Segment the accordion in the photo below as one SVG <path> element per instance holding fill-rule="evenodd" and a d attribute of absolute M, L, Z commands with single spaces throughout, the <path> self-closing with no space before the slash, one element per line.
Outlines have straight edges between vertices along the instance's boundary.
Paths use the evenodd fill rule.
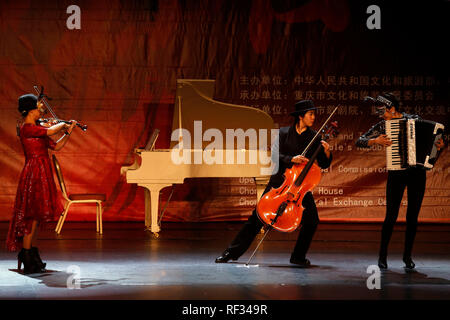
<path fill-rule="evenodd" d="M 404 170 L 411 166 L 422 166 L 427 169 L 431 169 L 437 159 L 437 148 L 435 144 L 442 137 L 444 130 L 444 126 L 439 123 L 427 120 L 413 119 L 394 119 L 385 121 L 386 134 L 392 142 L 392 145 L 386 148 L 387 170 Z"/>

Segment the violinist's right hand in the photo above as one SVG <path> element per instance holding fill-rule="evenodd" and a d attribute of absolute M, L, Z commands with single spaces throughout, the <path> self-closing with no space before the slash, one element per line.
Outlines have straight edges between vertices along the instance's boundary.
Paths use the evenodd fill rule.
<path fill-rule="evenodd" d="M 291 162 L 301 164 L 301 163 L 305 163 L 309 161 L 306 157 L 299 155 L 296 156 L 291 159 Z"/>

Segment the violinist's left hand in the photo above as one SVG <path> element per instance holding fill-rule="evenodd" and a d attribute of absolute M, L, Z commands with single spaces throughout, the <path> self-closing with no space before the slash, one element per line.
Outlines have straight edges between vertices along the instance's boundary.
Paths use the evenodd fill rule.
<path fill-rule="evenodd" d="M 442 138 L 438 140 L 435 144 L 437 147 L 437 149 L 438 151 L 444 147 L 445 145 Z"/>
<path fill-rule="evenodd" d="M 72 120 L 70 120 L 71 124 L 66 126 L 68 126 L 67 132 L 68 130 L 69 135 L 70 134 L 75 126 L 76 126 L 77 122 L 78 121 Z"/>
<path fill-rule="evenodd" d="M 321 139 L 321 143 L 324 149 L 324 151 L 327 157 L 329 158 L 330 156 L 330 146 L 326 141 L 322 140 Z"/>

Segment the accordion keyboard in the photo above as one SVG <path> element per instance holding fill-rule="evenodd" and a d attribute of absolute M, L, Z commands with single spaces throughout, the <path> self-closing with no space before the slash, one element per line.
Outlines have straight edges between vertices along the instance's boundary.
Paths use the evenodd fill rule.
<path fill-rule="evenodd" d="M 392 141 L 392 145 L 388 146 L 386 150 L 387 170 L 401 170 L 406 169 L 406 159 L 404 159 L 404 155 L 402 152 L 403 149 L 402 132 L 403 129 L 402 122 L 397 120 L 386 121 L 386 134 L 391 141 Z"/>

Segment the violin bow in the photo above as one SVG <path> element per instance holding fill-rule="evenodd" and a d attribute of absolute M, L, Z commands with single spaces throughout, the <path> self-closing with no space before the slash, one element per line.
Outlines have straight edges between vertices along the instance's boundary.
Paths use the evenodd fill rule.
<path fill-rule="evenodd" d="M 44 92 L 44 88 L 45 87 L 41 86 L 41 90 L 38 89 L 38 86 L 33 86 L 34 89 L 38 95 L 38 100 L 40 100 L 44 103 L 47 108 L 47 109 L 56 120 L 60 120 L 59 119 L 56 115 L 53 110 L 48 103 L 46 99 L 47 98 L 51 100 L 51 98 L 50 98 L 43 93 Z"/>
<path fill-rule="evenodd" d="M 305 156 L 308 150 L 316 139 L 318 135 L 319 135 L 330 120 L 334 114 L 338 109 L 340 105 L 337 105 L 325 122 L 324 122 L 322 126 L 317 132 L 306 148 L 304 150 L 302 154 L 300 155 Z"/>

